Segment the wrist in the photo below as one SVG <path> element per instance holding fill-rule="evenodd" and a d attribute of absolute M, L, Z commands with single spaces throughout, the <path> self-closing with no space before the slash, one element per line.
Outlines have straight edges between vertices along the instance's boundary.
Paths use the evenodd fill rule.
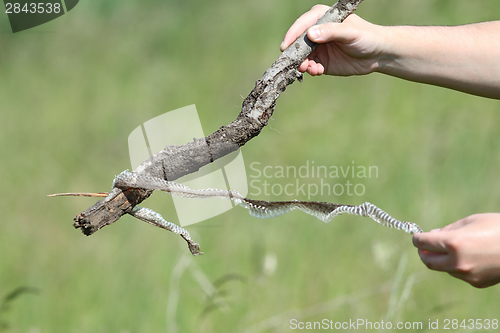
<path fill-rule="evenodd" d="M 404 69 L 401 61 L 403 54 L 401 49 L 404 49 L 404 37 L 401 36 L 401 27 L 387 26 L 380 26 L 379 32 L 380 44 L 376 63 L 377 63 L 375 71 L 380 73 L 397 76 L 397 73 Z"/>

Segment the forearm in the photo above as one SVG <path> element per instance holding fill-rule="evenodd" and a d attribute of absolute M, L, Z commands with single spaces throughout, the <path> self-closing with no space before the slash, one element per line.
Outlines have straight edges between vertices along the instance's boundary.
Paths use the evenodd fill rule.
<path fill-rule="evenodd" d="M 380 57 L 377 71 L 383 73 L 408 80 L 436 85 L 486 97 L 500 99 L 500 21 L 489 22 L 451 27 L 409 27 L 404 26 L 390 27 L 383 27 L 384 33 L 384 51 Z"/>

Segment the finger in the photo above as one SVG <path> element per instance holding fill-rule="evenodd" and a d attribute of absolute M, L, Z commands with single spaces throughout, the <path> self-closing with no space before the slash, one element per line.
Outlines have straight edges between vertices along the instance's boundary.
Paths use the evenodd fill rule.
<path fill-rule="evenodd" d="M 303 73 L 307 71 L 309 63 L 309 60 L 307 59 L 303 61 L 301 65 L 299 65 L 298 70 Z"/>
<path fill-rule="evenodd" d="M 330 7 L 322 5 L 316 5 L 309 11 L 300 16 L 292 25 L 287 32 L 280 46 L 280 50 L 283 51 L 303 33 L 316 22 L 319 18 L 323 16 L 324 14 Z"/>
<path fill-rule="evenodd" d="M 418 249 L 418 253 L 422 261 L 428 268 L 432 270 L 443 271 L 449 271 L 450 264 L 451 262 L 450 255 L 446 253 L 430 252 Z"/>
<path fill-rule="evenodd" d="M 322 75 L 324 72 L 324 66 L 316 59 L 314 59 L 309 61 L 307 72 L 311 75 L 313 76 Z"/>
<path fill-rule="evenodd" d="M 413 239 L 413 245 L 420 250 L 431 252 L 448 253 L 449 251 L 447 248 L 445 241 L 449 238 L 446 232 L 438 231 L 434 231 L 432 232 L 420 233 L 414 234 Z"/>

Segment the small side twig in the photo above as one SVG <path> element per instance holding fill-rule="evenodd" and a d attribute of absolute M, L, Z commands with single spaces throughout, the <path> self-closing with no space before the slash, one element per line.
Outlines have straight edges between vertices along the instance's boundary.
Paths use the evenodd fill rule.
<path fill-rule="evenodd" d="M 100 192 L 96 193 L 61 193 L 46 195 L 49 197 L 68 196 L 72 196 L 91 197 L 106 197 L 108 194 L 108 192 Z"/>

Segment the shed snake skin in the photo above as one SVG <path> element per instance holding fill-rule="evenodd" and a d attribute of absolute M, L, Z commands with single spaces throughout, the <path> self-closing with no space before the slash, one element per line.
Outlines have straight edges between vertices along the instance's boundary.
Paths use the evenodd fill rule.
<path fill-rule="evenodd" d="M 138 188 L 149 190 L 160 190 L 176 196 L 191 198 L 219 198 L 232 200 L 236 204 L 248 209 L 251 215 L 258 218 L 272 218 L 297 209 L 315 217 L 324 222 L 328 222 L 340 214 L 349 214 L 368 217 L 380 224 L 390 228 L 395 228 L 411 234 L 423 232 L 421 228 L 415 223 L 397 220 L 373 204 L 366 202 L 358 206 L 337 204 L 315 201 L 273 201 L 255 200 L 246 198 L 236 191 L 209 188 L 205 189 L 192 189 L 184 185 L 168 181 L 142 173 L 136 173 L 125 170 L 113 179 L 113 186 L 121 189 Z M 174 223 L 164 220 L 162 216 L 150 209 L 136 206 L 128 213 L 141 220 L 178 234 L 188 242 L 189 249 L 193 255 L 203 254 L 200 250 L 199 245 L 191 240 L 189 232 Z"/>

